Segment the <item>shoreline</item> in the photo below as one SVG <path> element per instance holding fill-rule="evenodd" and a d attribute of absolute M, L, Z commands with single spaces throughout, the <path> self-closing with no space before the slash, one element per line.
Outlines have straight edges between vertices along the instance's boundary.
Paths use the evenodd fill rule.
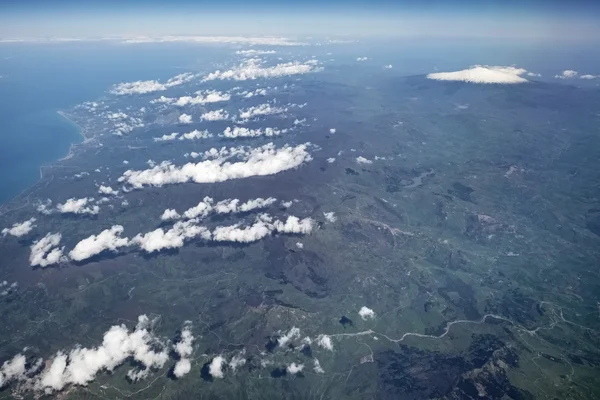
<path fill-rule="evenodd" d="M 68 160 L 74 156 L 74 146 L 84 143 L 91 138 L 85 137 L 84 128 L 68 117 L 67 113 L 60 110 L 55 111 L 66 121 L 77 128 L 77 133 L 84 139 L 78 143 L 71 142 L 67 153 L 65 156 L 48 163 L 42 164 L 39 168 L 39 179 L 21 191 L 11 198 L 0 204 L 0 215 L 5 214 L 4 208 L 9 205 L 17 199 L 36 187 L 44 180 L 44 168 L 53 166 L 62 161 Z"/>

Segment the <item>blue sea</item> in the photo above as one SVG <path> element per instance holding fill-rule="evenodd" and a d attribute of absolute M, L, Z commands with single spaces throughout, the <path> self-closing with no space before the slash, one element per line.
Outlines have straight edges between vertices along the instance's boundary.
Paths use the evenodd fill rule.
<path fill-rule="evenodd" d="M 0 171 L 0 204 L 8 201 L 40 179 L 40 166 L 53 162 L 67 155 L 71 144 L 82 140 L 78 127 L 57 113 L 85 101 L 92 101 L 104 95 L 111 85 L 118 82 L 149 79 L 166 79 L 172 76 L 195 68 L 198 54 L 185 46 L 140 45 L 134 46 L 116 43 L 57 43 L 51 44 L 0 44 Z"/>

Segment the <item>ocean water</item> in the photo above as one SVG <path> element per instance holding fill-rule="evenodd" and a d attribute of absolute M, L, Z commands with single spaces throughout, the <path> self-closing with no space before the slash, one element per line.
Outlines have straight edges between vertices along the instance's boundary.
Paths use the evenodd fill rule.
<path fill-rule="evenodd" d="M 122 44 L 69 43 L 65 44 L 0 44 L 0 171 L 0 204 L 9 200 L 35 183 L 40 177 L 40 166 L 53 162 L 67 155 L 70 145 L 83 139 L 76 126 L 61 116 L 56 112 L 86 101 L 91 101 L 103 96 L 112 84 L 125 81 L 152 79 L 166 79 L 181 72 L 192 71 L 199 65 L 196 61 L 198 54 L 185 45 L 156 48 L 156 45 L 131 46 Z"/>

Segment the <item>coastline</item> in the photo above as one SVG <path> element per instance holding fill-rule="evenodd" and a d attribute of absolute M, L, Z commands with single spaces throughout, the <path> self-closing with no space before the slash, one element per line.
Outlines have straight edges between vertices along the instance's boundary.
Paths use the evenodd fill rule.
<path fill-rule="evenodd" d="M 59 110 L 56 112 L 66 121 L 77 128 L 77 133 L 84 139 L 78 143 L 71 142 L 68 151 L 66 155 L 49 163 L 43 164 L 39 167 L 39 179 L 35 182 L 12 197 L 4 202 L 0 203 L 0 216 L 12 210 L 5 210 L 5 208 L 15 201 L 15 200 L 24 195 L 28 192 L 36 188 L 44 179 L 44 169 L 52 166 L 62 161 L 68 160 L 74 156 L 75 146 L 84 143 L 91 138 L 86 137 L 84 128 L 71 119 L 66 112 Z"/>

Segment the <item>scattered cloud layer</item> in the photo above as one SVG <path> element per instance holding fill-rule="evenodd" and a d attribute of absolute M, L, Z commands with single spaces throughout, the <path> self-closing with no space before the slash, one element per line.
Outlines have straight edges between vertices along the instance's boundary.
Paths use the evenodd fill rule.
<path fill-rule="evenodd" d="M 227 111 L 223 109 L 219 109 L 221 110 L 216 110 L 210 111 L 205 113 L 200 116 L 200 119 L 204 121 L 218 121 L 225 120 L 229 119 L 229 115 Z"/>
<path fill-rule="evenodd" d="M 233 36 L 163 36 L 161 37 L 141 37 L 131 38 L 123 40 L 124 43 L 136 44 L 147 43 L 171 43 L 176 42 L 206 44 L 240 44 L 266 46 L 302 46 L 307 44 L 283 37 L 255 37 Z"/>
<path fill-rule="evenodd" d="M 280 107 L 275 107 L 268 103 L 265 103 L 260 105 L 254 106 L 244 110 L 244 109 L 239 110 L 239 118 L 244 119 L 250 119 L 259 116 L 278 114 L 286 112 L 288 108 Z"/>
<path fill-rule="evenodd" d="M 266 55 L 267 54 L 274 54 L 277 52 L 274 50 L 264 50 L 254 49 L 251 49 L 247 50 L 240 50 L 236 51 L 236 54 L 246 56 Z"/>
<path fill-rule="evenodd" d="M 267 78 L 288 76 L 308 73 L 320 70 L 316 65 L 317 61 L 311 60 L 303 63 L 298 61 L 279 64 L 269 67 L 262 67 L 259 59 L 250 59 L 229 70 L 222 71 L 218 70 L 205 76 L 203 81 L 220 80 L 234 80 L 238 81 L 251 80 L 262 78 Z"/>
<path fill-rule="evenodd" d="M 169 79 L 164 84 L 154 80 L 141 81 L 121 83 L 113 86 L 111 90 L 111 94 L 122 95 L 144 94 L 166 90 L 171 87 L 177 86 L 190 81 L 195 78 L 195 75 L 191 73 L 183 73 Z"/>
<path fill-rule="evenodd" d="M 428 79 L 444 81 L 459 81 L 471 83 L 494 84 L 513 84 L 526 82 L 528 81 L 520 76 L 527 72 L 525 69 L 512 67 L 476 65 L 468 69 L 452 72 L 447 72 L 431 73 L 427 75 Z"/>
<path fill-rule="evenodd" d="M 230 100 L 231 96 L 229 93 L 213 90 L 197 91 L 195 96 L 184 96 L 177 98 L 170 98 L 163 96 L 150 102 L 152 104 L 158 103 L 169 104 L 181 107 L 192 105 L 202 105 Z"/>
<path fill-rule="evenodd" d="M 178 120 L 180 124 L 188 124 L 192 123 L 192 116 L 184 113 L 179 116 Z"/>

